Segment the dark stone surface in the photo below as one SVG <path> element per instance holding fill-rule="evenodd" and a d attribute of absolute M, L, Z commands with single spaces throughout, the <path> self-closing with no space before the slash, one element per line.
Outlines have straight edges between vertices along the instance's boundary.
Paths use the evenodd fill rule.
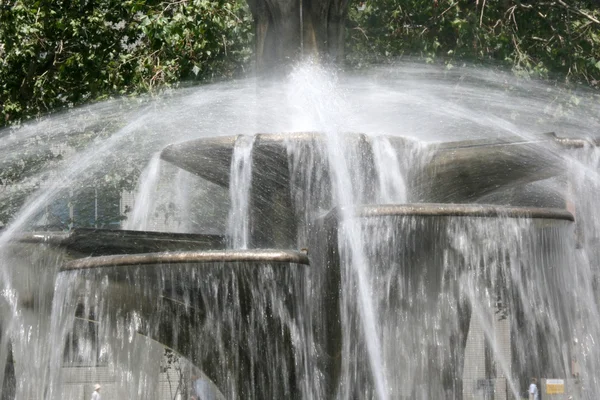
<path fill-rule="evenodd" d="M 161 153 L 161 158 L 187 171 L 197 175 L 209 181 L 225 187 L 229 186 L 229 179 L 233 150 L 238 136 L 226 136 L 198 139 L 169 145 Z M 290 141 L 301 142 L 308 142 L 320 137 L 320 133 L 312 132 L 291 132 L 293 133 L 269 134 L 257 134 L 254 144 L 254 153 L 258 155 L 257 166 L 272 167 L 261 171 L 266 174 L 267 181 L 273 181 L 280 182 L 282 177 L 286 178 L 287 164 L 286 143 Z"/>
<path fill-rule="evenodd" d="M 183 355 L 204 372 L 228 398 L 300 398 L 299 375 L 303 367 L 302 351 L 294 351 L 291 329 L 296 336 L 302 329 L 302 325 L 292 328 L 304 313 L 306 275 L 309 269 L 307 256 L 302 252 L 257 250 L 253 251 L 217 251 L 98 257 L 78 260 L 68 263 L 62 274 L 77 273 L 83 280 L 104 281 L 104 285 L 92 285 L 92 289 L 99 292 L 82 294 L 91 298 L 102 298 L 107 308 L 100 313 L 109 318 L 140 318 L 139 332 L 155 340 Z M 78 315 L 81 319 L 94 320 L 94 316 Z M 80 310 L 90 309 L 82 306 Z"/>
<path fill-rule="evenodd" d="M 570 147 L 576 147 L 589 142 L 582 139 L 560 138 L 548 134 L 538 140 L 525 141 L 516 137 L 485 139 L 429 144 L 433 156 L 420 173 L 426 175 L 429 188 L 421 189 L 428 193 L 423 193 L 421 201 L 439 201 L 447 197 L 448 202 L 459 201 L 482 195 L 507 184 L 528 182 L 545 179 L 559 174 L 563 171 L 561 158 L 556 153 L 539 151 L 545 146 L 549 147 L 557 143 Z M 162 151 L 161 158 L 217 184 L 224 186 L 228 185 L 232 151 L 237 136 L 222 137 L 201 139 L 170 145 Z M 275 171 L 283 175 L 287 168 L 286 144 L 308 142 L 317 139 L 322 141 L 322 135 L 315 132 L 295 132 L 275 134 L 258 134 L 255 144 L 255 154 L 260 159 L 257 164 L 265 163 L 273 167 L 259 172 L 267 175 Z M 389 136 L 390 143 L 400 152 L 407 146 L 408 138 Z M 356 134 L 346 134 L 346 138 L 358 136 L 369 142 L 368 136 Z M 277 176 L 275 181 L 280 182 L 285 176 Z M 265 151 L 261 153 L 261 147 L 265 147 Z"/>
<path fill-rule="evenodd" d="M 413 172 L 413 202 L 460 203 L 479 202 L 481 198 L 492 195 L 495 201 L 501 204 L 522 205 L 519 201 L 529 202 L 528 198 L 519 199 L 513 195 L 512 190 L 521 190 L 524 185 L 562 175 L 566 170 L 565 162 L 553 139 L 547 135 L 535 140 L 525 140 L 515 137 L 470 140 L 454 142 L 432 143 L 429 147 L 429 157 L 419 170 Z M 390 137 L 391 142 L 400 152 L 405 144 L 404 140 Z"/>
<path fill-rule="evenodd" d="M 7 356 L 3 377 L 2 392 L 0 395 L 0 400 L 11 400 L 15 399 L 16 391 L 16 386 L 17 384 L 15 374 L 14 363 L 11 343 L 8 343 Z"/>
<path fill-rule="evenodd" d="M 122 254 L 131 254 L 166 251 L 205 250 L 209 249 L 216 250 L 225 248 L 225 241 L 222 236 L 201 234 L 190 234 L 144 231 L 93 229 L 78 228 L 68 232 L 32 232 L 17 236 L 16 240 L 23 243 L 31 243 L 48 244 L 63 248 L 76 257 L 83 257 Z"/>

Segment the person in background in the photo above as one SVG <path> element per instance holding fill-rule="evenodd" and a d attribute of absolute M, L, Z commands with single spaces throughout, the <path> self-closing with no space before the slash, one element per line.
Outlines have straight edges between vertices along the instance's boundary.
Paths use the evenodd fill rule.
<path fill-rule="evenodd" d="M 529 387 L 529 400 L 539 400 L 539 392 L 537 386 L 537 380 L 536 378 L 532 378 L 531 381 L 531 383 Z"/>
<path fill-rule="evenodd" d="M 92 394 L 91 400 L 101 400 L 100 392 L 101 386 L 98 384 L 97 383 L 94 387 L 94 391 Z"/>

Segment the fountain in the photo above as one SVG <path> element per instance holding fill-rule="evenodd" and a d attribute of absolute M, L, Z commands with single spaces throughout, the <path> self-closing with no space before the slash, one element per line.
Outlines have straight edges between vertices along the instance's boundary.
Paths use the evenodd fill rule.
<path fill-rule="evenodd" d="M 4 371 L 3 398 L 83 398 L 95 382 L 102 382 L 107 396 L 163 399 L 156 376 L 171 376 L 177 365 L 187 365 L 178 395 L 190 395 L 193 374 L 210 383 L 211 398 L 428 399 L 517 398 L 531 377 L 562 379 L 569 394 L 594 397 L 600 390 L 596 335 L 600 333 L 597 292 L 597 223 L 593 194 L 598 187 L 596 143 L 575 135 L 581 128 L 562 121 L 551 135 L 547 126 L 530 125 L 539 100 L 520 93 L 504 106 L 524 113 L 516 123 L 481 108 L 476 99 L 457 100 L 450 95 L 459 89 L 451 76 L 420 78 L 419 71 L 401 81 L 402 95 L 394 91 L 395 70 L 378 72 L 371 78 L 338 82 L 316 67 L 299 67 L 286 82 L 257 92 L 244 82 L 205 88 L 201 94 L 190 91 L 165 106 L 155 104 L 125 116 L 126 124 L 103 142 L 76 153 L 58 167 L 57 183 L 34 193 L 0 238 L 3 281 L 1 314 L 0 365 Z M 113 162 L 122 169 L 127 160 L 112 156 L 137 134 L 144 146 L 138 150 L 148 166 L 136 188 L 138 194 L 126 229 L 72 228 L 59 232 L 39 229 L 40 210 L 60 197 L 60 189 L 97 181 Z M 433 141 L 404 133 L 417 126 L 433 134 Z M 429 108 L 416 115 L 424 102 L 445 105 L 435 118 Z M 386 115 L 386 106 L 396 113 L 395 100 L 406 101 L 402 117 Z M 248 106 L 255 95 L 271 113 Z M 484 96 L 501 101 L 506 94 L 502 89 Z M 159 366 L 166 353 L 176 355 L 162 371 Z M 196 119 L 180 110 L 197 110 L 206 107 Z M 469 94 L 476 93 L 477 84 L 462 83 Z M 380 74 L 388 74 L 384 85 L 377 87 Z M 217 97 L 212 104 L 203 103 L 208 95 Z M 412 91 L 411 84 L 421 87 L 422 95 Z M 97 222 L 99 199 L 93 197 Z M 354 97 L 367 104 L 357 109 Z"/>

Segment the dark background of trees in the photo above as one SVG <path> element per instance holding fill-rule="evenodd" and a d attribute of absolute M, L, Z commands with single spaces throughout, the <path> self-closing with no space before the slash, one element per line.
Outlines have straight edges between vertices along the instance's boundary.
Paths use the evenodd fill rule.
<path fill-rule="evenodd" d="M 183 82 L 216 80 L 243 75 L 252 70 L 253 32 L 251 17 L 244 0 L 37 0 L 0 0 L 0 126 L 11 124 L 58 109 L 113 96 L 154 91 Z M 417 57 L 425 62 L 445 63 L 450 68 L 460 62 L 480 63 L 509 68 L 519 74 L 599 87 L 600 77 L 600 5 L 598 0 L 578 1 L 556 0 L 371 0 L 363 3 L 355 0 L 350 5 L 347 23 L 346 68 L 360 68 L 371 63 L 392 62 L 403 56 Z"/>

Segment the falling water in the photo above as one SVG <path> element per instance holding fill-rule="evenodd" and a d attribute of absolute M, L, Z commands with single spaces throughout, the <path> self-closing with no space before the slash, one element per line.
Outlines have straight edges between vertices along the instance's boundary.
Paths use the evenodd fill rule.
<path fill-rule="evenodd" d="M 349 146 L 339 129 L 338 119 L 346 117 L 342 99 L 335 84 L 324 71 L 318 69 L 298 70 L 292 79 L 297 81 L 298 92 L 293 94 L 301 99 L 300 107 L 309 109 L 317 128 L 325 132 L 324 138 L 331 175 L 333 205 L 342 206 L 341 223 L 338 230 L 342 238 L 339 242 L 340 251 L 344 258 L 342 264 L 356 275 L 356 293 L 348 293 L 354 290 L 352 286 L 342 283 L 342 296 L 358 297 L 358 309 L 361 317 L 363 333 L 368 351 L 368 360 L 372 371 L 377 397 L 381 400 L 388 399 L 386 387 L 386 373 L 382 361 L 379 327 L 376 321 L 378 312 L 372 303 L 370 271 L 363 249 L 363 240 L 349 206 L 362 203 L 366 192 L 364 185 L 368 183 L 363 174 L 364 170 L 357 168 L 360 157 L 362 141 L 358 141 L 358 147 Z M 352 371 L 356 366 L 347 364 L 343 366 L 345 373 L 342 398 L 355 396 L 349 391 Z M 344 344 L 349 345 L 347 337 Z M 364 391 L 361 396 L 368 395 Z M 347 312 L 354 313 L 353 309 Z"/>
<path fill-rule="evenodd" d="M 187 233 L 192 231 L 192 221 L 190 221 L 192 213 L 192 190 L 195 180 L 195 176 L 184 170 L 179 169 L 176 173 L 176 177 L 174 181 L 175 188 L 172 192 L 173 196 L 172 201 L 177 214 L 175 226 L 173 230 L 175 232 Z"/>
<path fill-rule="evenodd" d="M 377 198 L 377 203 L 383 204 L 392 203 L 403 203 L 407 202 L 407 190 L 404 178 L 404 171 L 401 170 L 401 165 L 398 159 L 397 151 L 391 145 L 389 141 L 386 137 L 377 136 L 372 139 L 373 158 L 378 175 L 379 192 Z"/>
<path fill-rule="evenodd" d="M 154 367 L 158 367 L 156 342 L 147 352 L 147 338 L 139 333 L 168 342 L 173 349 L 201 365 L 211 365 L 211 369 L 205 371 L 226 398 L 290 398 L 297 383 L 290 381 L 290 375 L 301 378 L 298 382 L 306 381 L 306 357 L 302 351 L 306 338 L 299 320 L 305 313 L 305 278 L 306 268 L 300 265 L 276 265 L 245 263 L 200 264 L 189 263 L 181 265 L 157 265 L 127 269 L 125 276 L 115 268 L 106 268 L 102 273 L 112 279 L 99 279 L 94 270 L 78 274 L 79 293 L 86 293 L 75 329 L 87 330 L 99 338 L 93 347 L 77 346 L 72 358 L 99 364 L 123 381 L 112 386 L 113 394 L 118 388 L 123 396 L 129 398 L 145 398 L 153 391 L 146 379 L 152 379 Z M 269 363 L 268 374 L 260 373 L 257 369 L 261 363 Z M 173 319 L 181 321 L 186 324 L 173 324 Z M 267 312 L 272 313 L 270 318 L 264 317 Z M 294 352 L 283 351 L 296 348 Z M 128 286 L 128 281 L 137 283 Z M 124 392 L 128 388 L 135 391 Z"/>
<path fill-rule="evenodd" d="M 131 213 L 124 226 L 125 229 L 136 230 L 148 230 L 151 217 L 154 210 L 154 203 L 156 196 L 160 174 L 161 164 L 160 153 L 156 153 L 142 172 L 136 192 L 134 203 Z"/>
<path fill-rule="evenodd" d="M 252 153 L 254 142 L 254 136 L 240 136 L 236 139 L 233 151 L 231 165 L 229 190 L 231 203 L 229 212 L 227 233 L 231 241 L 231 247 L 235 249 L 247 249 L 249 245 L 250 215 L 249 216 L 250 204 L 250 191 L 252 183 Z"/>
<path fill-rule="evenodd" d="M 578 288 L 569 293 L 574 303 L 570 311 L 569 327 L 572 335 L 570 351 L 575 362 L 579 364 L 578 377 L 583 382 L 583 386 L 589 397 L 600 392 L 600 350 L 597 344 L 597 339 L 600 328 L 600 299 L 598 294 L 600 253 L 598 249 L 598 240 L 600 236 L 600 218 L 597 205 L 597 196 L 600 191 L 600 182 L 598 172 L 600 168 L 600 152 L 597 146 L 592 148 L 589 144 L 577 150 L 570 161 L 569 186 L 567 193 L 567 207 L 573 210 L 578 222 L 575 229 L 576 247 L 573 263 L 578 268 L 570 268 L 566 278 L 565 288 Z"/>

